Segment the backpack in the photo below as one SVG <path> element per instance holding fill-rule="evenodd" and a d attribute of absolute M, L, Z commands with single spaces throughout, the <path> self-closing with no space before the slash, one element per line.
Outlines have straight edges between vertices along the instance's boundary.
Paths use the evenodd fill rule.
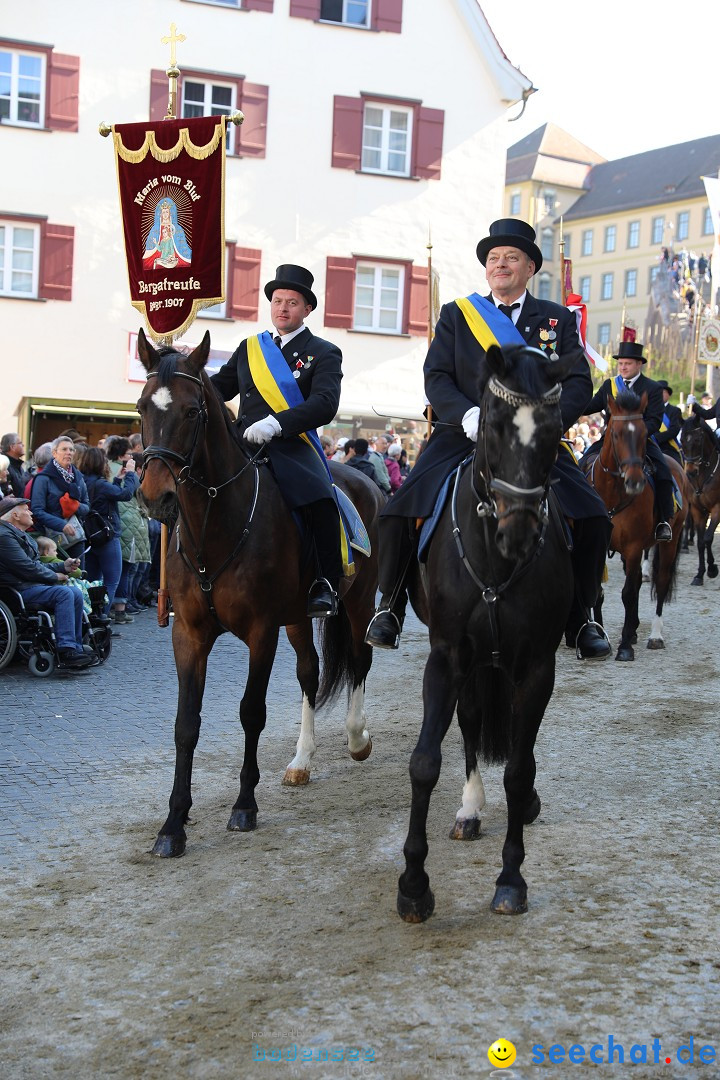
<path fill-rule="evenodd" d="M 114 529 L 110 521 L 96 510 L 90 509 L 83 522 L 86 538 L 89 545 L 93 549 L 101 547 L 108 543 L 114 536 Z"/>

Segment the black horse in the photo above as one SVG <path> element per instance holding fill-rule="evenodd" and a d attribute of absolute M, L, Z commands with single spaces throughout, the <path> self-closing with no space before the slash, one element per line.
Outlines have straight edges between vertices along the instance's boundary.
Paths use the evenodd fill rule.
<path fill-rule="evenodd" d="M 718 574 L 718 569 L 712 551 L 713 538 L 720 519 L 720 446 L 710 426 L 695 414 L 684 421 L 681 431 L 681 438 L 685 463 L 685 472 L 692 491 L 690 509 L 697 539 L 698 570 L 691 583 L 694 587 L 703 585 L 707 561 L 707 576 L 714 579 Z"/>
<path fill-rule="evenodd" d="M 477 446 L 471 465 L 456 475 L 452 497 L 437 526 L 423 573 L 411 584 L 411 599 L 419 617 L 428 623 L 431 647 L 423 684 L 424 715 L 419 741 L 411 757 L 412 806 L 409 831 L 404 849 L 406 868 L 399 881 L 398 912 L 408 922 L 424 921 L 435 907 L 424 864 L 428 851 L 426 824 L 430 798 L 441 769 L 441 744 L 456 709 L 464 741 L 467 781 L 451 837 L 472 840 L 479 834 L 479 813 L 485 801 L 478 769 L 478 752 L 489 762 L 507 762 L 504 779 L 509 816 L 502 866 L 491 908 L 501 914 L 525 912 L 527 888 L 519 869 L 524 859 L 523 826 L 536 818 L 541 806 L 534 785 L 536 767 L 533 751 L 538 730 L 554 686 L 555 656 L 571 608 L 573 582 L 568 539 L 554 497 L 549 498 L 550 474 L 562 432 L 560 405 L 561 381 L 571 365 L 562 359 L 551 361 L 539 350 L 523 346 L 501 349 L 494 345 L 487 350 L 488 378 L 480 388 L 482 404 Z"/>
<path fill-rule="evenodd" d="M 160 520 L 176 519 L 166 570 L 174 614 L 173 643 L 178 679 L 178 706 L 175 726 L 176 768 L 168 815 L 152 851 L 163 858 L 183 855 L 186 842 L 185 826 L 191 805 L 192 758 L 198 739 L 208 656 L 218 636 L 228 630 L 248 644 L 250 666 L 239 713 L 246 739 L 240 791 L 227 827 L 234 831 L 251 831 L 257 824 L 258 742 L 266 721 L 266 694 L 282 625 L 297 656 L 297 676 L 302 692 L 301 732 L 294 758 L 286 769 L 284 784 L 306 785 L 315 748 L 314 709 L 346 688 L 350 696 L 346 725 L 349 750 L 355 761 L 368 757 L 372 747 L 363 712 L 365 678 L 371 666 L 372 649 L 364 643 L 365 630 L 374 609 L 377 580 L 377 517 L 384 499 L 374 484 L 357 471 L 332 463 L 333 479 L 350 495 L 368 531 L 374 553 L 357 556 L 355 577 L 342 580 L 339 615 L 322 621 L 319 631 L 324 661 L 322 677 L 305 604 L 314 566 L 296 524 L 264 459 L 262 448 L 252 457 L 238 437 L 230 416 L 204 371 L 210 344 L 209 333 L 188 357 L 170 349 L 156 351 L 139 330 L 138 351 L 149 377 L 138 404 L 143 426 L 144 468 L 141 489 L 153 515 Z"/>

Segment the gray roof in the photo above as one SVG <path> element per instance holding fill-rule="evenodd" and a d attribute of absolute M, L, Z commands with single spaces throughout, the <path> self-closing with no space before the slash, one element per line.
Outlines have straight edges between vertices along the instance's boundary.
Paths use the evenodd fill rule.
<path fill-rule="evenodd" d="M 563 216 L 565 222 L 621 211 L 688 200 L 706 195 L 702 176 L 717 177 L 720 169 L 720 134 L 649 151 L 596 165 L 590 170 L 585 181 L 585 191 Z"/>

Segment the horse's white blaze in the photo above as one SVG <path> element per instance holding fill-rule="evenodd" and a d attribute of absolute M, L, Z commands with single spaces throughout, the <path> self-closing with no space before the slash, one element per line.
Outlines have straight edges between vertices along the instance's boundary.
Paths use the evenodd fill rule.
<path fill-rule="evenodd" d="M 296 755 L 288 766 L 288 770 L 304 770 L 309 772 L 312 759 L 316 750 L 316 746 L 314 729 L 315 709 L 310 705 L 308 697 L 303 693 L 300 735 L 296 747 Z"/>
<path fill-rule="evenodd" d="M 663 640 L 663 622 L 662 617 L 656 614 L 652 621 L 650 636 L 650 640 Z"/>
<path fill-rule="evenodd" d="M 516 411 L 513 422 L 518 431 L 520 442 L 525 446 L 531 445 L 535 434 L 536 426 L 533 407 L 527 405 L 521 405 Z"/>
<path fill-rule="evenodd" d="M 479 773 L 476 768 L 470 775 L 463 788 L 462 805 L 456 816 L 457 820 L 467 820 L 479 818 L 481 811 L 485 805 L 486 800 L 483 783 Z"/>
<path fill-rule="evenodd" d="M 160 387 L 151 395 L 151 400 L 160 411 L 166 411 L 172 402 L 172 398 L 170 390 L 168 387 Z"/>
<path fill-rule="evenodd" d="M 366 719 L 364 712 L 364 687 L 362 684 L 353 690 L 350 700 L 346 721 L 346 728 L 348 740 L 348 748 L 351 753 L 357 752 L 365 748 L 370 737 L 365 725 Z"/>
<path fill-rule="evenodd" d="M 629 421 L 628 426 L 628 431 L 632 433 L 634 433 L 636 429 L 635 424 Z"/>

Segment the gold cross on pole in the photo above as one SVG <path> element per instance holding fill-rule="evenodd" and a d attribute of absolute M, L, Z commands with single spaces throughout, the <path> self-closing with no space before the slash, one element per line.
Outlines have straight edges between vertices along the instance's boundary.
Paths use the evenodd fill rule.
<path fill-rule="evenodd" d="M 171 22 L 170 31 L 170 35 L 166 36 L 161 39 L 161 44 L 170 44 L 170 66 L 174 69 L 176 66 L 176 43 L 183 42 L 187 39 L 184 34 L 176 34 L 176 24 Z"/>

